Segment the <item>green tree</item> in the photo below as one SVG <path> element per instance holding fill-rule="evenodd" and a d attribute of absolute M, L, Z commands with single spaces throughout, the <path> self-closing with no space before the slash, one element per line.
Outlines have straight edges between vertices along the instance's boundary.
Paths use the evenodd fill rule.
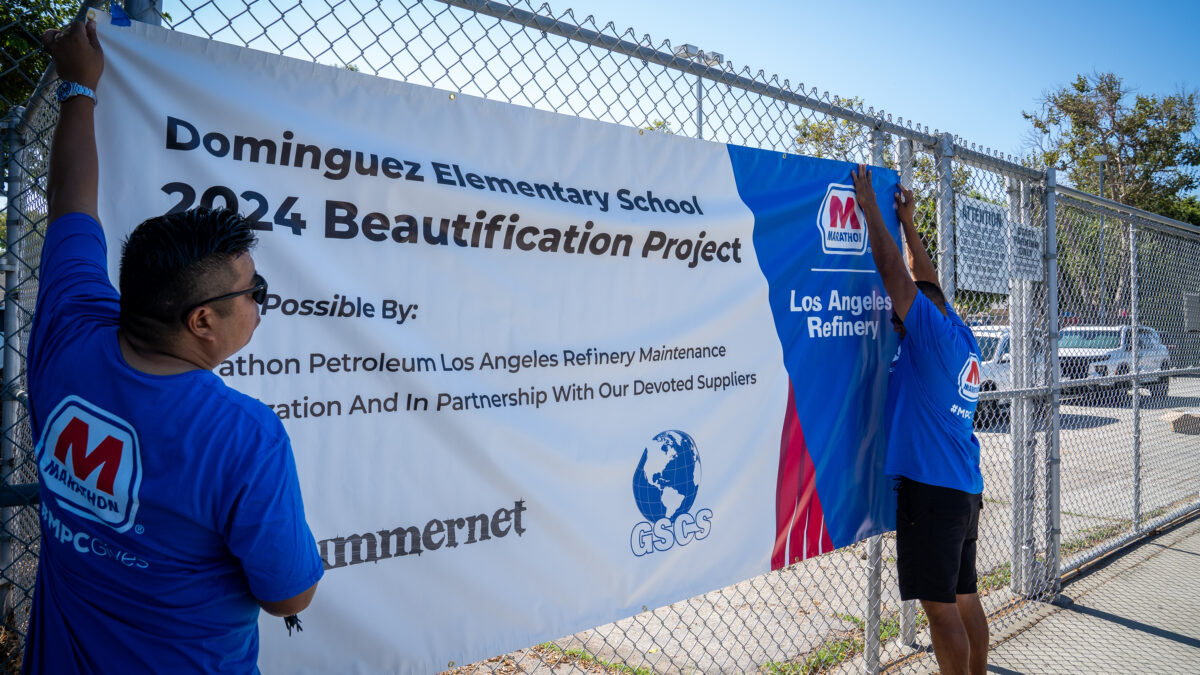
<path fill-rule="evenodd" d="M 40 37 L 45 30 L 61 27 L 73 19 L 81 5 L 77 0 L 6 0 L 0 4 L 0 109 L 0 116 L 11 107 L 23 104 L 28 98 L 49 63 L 48 55 L 41 50 Z"/>
<path fill-rule="evenodd" d="M 1079 75 L 1072 84 L 1045 94 L 1039 111 L 1022 113 L 1032 126 L 1032 160 L 1062 171 L 1077 189 L 1098 193 L 1100 166 L 1093 158 L 1104 154 L 1104 196 L 1127 205 L 1200 225 L 1200 202 L 1188 193 L 1200 186 L 1200 146 L 1196 134 L 1198 97 L 1193 91 L 1162 96 L 1133 94 L 1116 74 L 1102 73 L 1089 76 Z M 1128 310 L 1131 292 L 1128 271 L 1129 229 L 1119 220 L 1065 212 L 1061 237 L 1066 244 L 1059 255 L 1063 279 L 1063 309 L 1085 321 L 1112 322 Z M 1141 262 L 1149 268 L 1167 269 L 1169 261 L 1161 259 L 1165 251 L 1146 249 Z M 1143 280 L 1141 297 L 1161 296 L 1163 290 L 1150 288 L 1153 280 Z"/>
<path fill-rule="evenodd" d="M 797 134 L 795 138 L 797 151 L 801 154 L 829 159 L 853 162 L 869 161 L 869 147 L 870 129 L 854 122 L 833 117 L 822 116 L 814 119 L 806 118 L 794 127 Z M 834 98 L 834 104 L 847 108 L 861 108 L 861 100 L 857 98 L 844 99 Z M 884 166 L 888 168 L 895 168 L 891 153 L 885 151 Z"/>
<path fill-rule="evenodd" d="M 794 126 L 796 149 L 799 154 L 851 162 L 869 161 L 870 129 L 860 124 L 836 118 L 823 116 L 815 119 L 807 118 Z M 913 159 L 913 185 L 908 187 L 913 190 L 917 203 L 914 223 L 932 258 L 937 261 L 936 189 L 936 171 L 933 157 L 918 152 Z M 983 195 L 968 189 L 972 179 L 972 172 L 960 165 L 956 165 L 952 171 L 952 185 L 954 192 L 982 199 L 988 199 Z M 894 169 L 898 168 L 891 150 L 892 138 L 886 136 L 883 166 Z M 859 108 L 861 101 L 856 98 L 834 100 L 835 104 L 849 108 Z"/>
<path fill-rule="evenodd" d="M 1104 196 L 1119 202 L 1159 214 L 1193 216 L 1198 210 L 1186 206 L 1187 193 L 1200 186 L 1200 142 L 1196 135 L 1198 96 L 1193 91 L 1163 96 L 1134 94 L 1124 84 L 1122 78 L 1110 72 L 1091 76 L 1079 75 L 1071 85 L 1050 92 L 1042 99 L 1040 112 L 1023 112 L 1023 116 L 1032 123 L 1035 158 L 1066 173 L 1071 183 L 1081 190 L 1096 193 L 1099 187 L 1099 166 L 1093 158 L 1106 154 Z"/>

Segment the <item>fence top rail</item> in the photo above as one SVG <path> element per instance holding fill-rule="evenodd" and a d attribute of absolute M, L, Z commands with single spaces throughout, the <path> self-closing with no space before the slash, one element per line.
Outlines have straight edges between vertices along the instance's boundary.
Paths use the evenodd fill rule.
<path fill-rule="evenodd" d="M 947 145 L 942 143 L 942 134 L 928 132 L 928 127 L 892 121 L 891 117 L 837 105 L 817 96 L 815 87 L 809 94 L 788 88 L 774 85 L 755 78 L 619 38 L 493 0 L 439 0 L 447 4 L 622 54 L 787 103 L 796 105 L 916 142 L 929 151 L 953 154 L 957 162 L 1024 180 L 1044 182 L 1046 173 L 1010 160 L 988 150 L 967 145 L 958 137 L 953 137 Z M 43 101 L 42 93 L 53 79 L 54 72 L 52 64 L 43 74 L 25 108 L 20 128 L 26 128 Z M 76 20 L 82 19 L 89 8 L 102 6 L 106 0 L 82 0 Z M 749 69 L 743 66 L 743 73 L 750 73 Z"/>
<path fill-rule="evenodd" d="M 585 28 L 550 16 L 546 16 L 493 0 L 439 0 L 444 3 L 607 50 L 694 75 L 719 83 L 806 108 L 896 136 L 909 139 L 934 152 L 941 148 L 941 135 L 891 121 L 891 115 L 873 114 L 838 105 L 818 97 L 771 84 L 721 67 L 707 65 L 701 62 Z M 955 138 L 950 151 L 959 162 L 1028 180 L 1041 181 L 1045 178 L 1044 172 L 1007 160 L 983 150 L 958 144 Z M 744 67 L 742 73 L 750 73 L 749 69 Z"/>
<path fill-rule="evenodd" d="M 1121 214 L 1145 221 L 1151 224 L 1165 227 L 1180 231 L 1195 236 L 1200 236 L 1200 227 L 1120 203 L 1112 200 L 1064 186 L 1059 185 L 1054 188 L 1058 196 L 1079 202 L 1095 208 L 1089 209 L 1095 211 L 1104 210 Z"/>

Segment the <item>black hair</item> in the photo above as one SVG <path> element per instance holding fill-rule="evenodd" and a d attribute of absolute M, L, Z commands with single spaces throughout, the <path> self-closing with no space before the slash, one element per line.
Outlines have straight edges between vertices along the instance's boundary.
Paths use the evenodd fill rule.
<path fill-rule="evenodd" d="M 146 220 L 131 232 L 123 244 L 119 281 L 120 291 L 120 327 L 131 335 L 156 343 L 167 341 L 181 328 L 180 315 L 188 307 L 207 298 L 229 291 L 223 284 L 228 284 L 231 271 L 229 263 L 239 256 L 249 252 L 257 240 L 252 226 L 236 212 L 222 209 L 216 210 L 201 207 Z"/>
<path fill-rule="evenodd" d="M 935 306 L 943 315 L 947 315 L 947 304 L 946 299 L 941 289 L 937 284 L 927 281 L 921 280 L 914 282 L 918 290 L 933 302 Z"/>

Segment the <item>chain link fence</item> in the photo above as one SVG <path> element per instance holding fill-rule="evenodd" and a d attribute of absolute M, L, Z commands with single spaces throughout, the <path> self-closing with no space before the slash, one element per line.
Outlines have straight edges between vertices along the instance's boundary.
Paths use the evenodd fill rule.
<path fill-rule="evenodd" d="M 661 132 L 896 168 L 917 197 L 916 227 L 937 266 L 942 286 L 976 334 L 983 355 L 982 392 L 976 422 L 985 487 L 978 551 L 980 588 L 994 643 L 1038 620 L 1064 575 L 1200 506 L 1200 466 L 1191 457 L 1200 446 L 1200 419 L 1182 411 L 1200 406 L 1200 319 L 1200 231 L 1054 184 L 1055 175 L 844 98 L 723 62 L 720 55 L 643 36 L 548 7 L 469 0 L 313 0 L 283 4 L 266 0 L 168 0 L 160 10 L 163 25 L 202 37 L 455 92 Z M 475 664 L 447 664 L 454 673 L 577 672 L 923 672 L 936 669 L 924 616 L 914 604 L 899 601 L 893 535 L 884 535 L 691 599 Z M 0 25 L 7 228 L 2 419 L 0 564 L 7 668 L 18 665 L 38 555 L 36 491 L 23 368 L 44 228 L 46 160 L 56 113 L 32 15 Z M 987 224 L 1003 223 L 1004 237 L 986 236 Z"/>

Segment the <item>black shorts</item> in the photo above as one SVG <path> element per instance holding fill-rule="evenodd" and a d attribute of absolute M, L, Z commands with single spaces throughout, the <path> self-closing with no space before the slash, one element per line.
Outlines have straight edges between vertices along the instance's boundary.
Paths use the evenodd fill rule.
<path fill-rule="evenodd" d="M 976 560 L 976 547 L 982 496 L 900 478 L 897 485 L 897 561 L 900 595 L 903 600 L 915 599 L 939 602 L 955 603 L 956 595 L 977 593 Z"/>

